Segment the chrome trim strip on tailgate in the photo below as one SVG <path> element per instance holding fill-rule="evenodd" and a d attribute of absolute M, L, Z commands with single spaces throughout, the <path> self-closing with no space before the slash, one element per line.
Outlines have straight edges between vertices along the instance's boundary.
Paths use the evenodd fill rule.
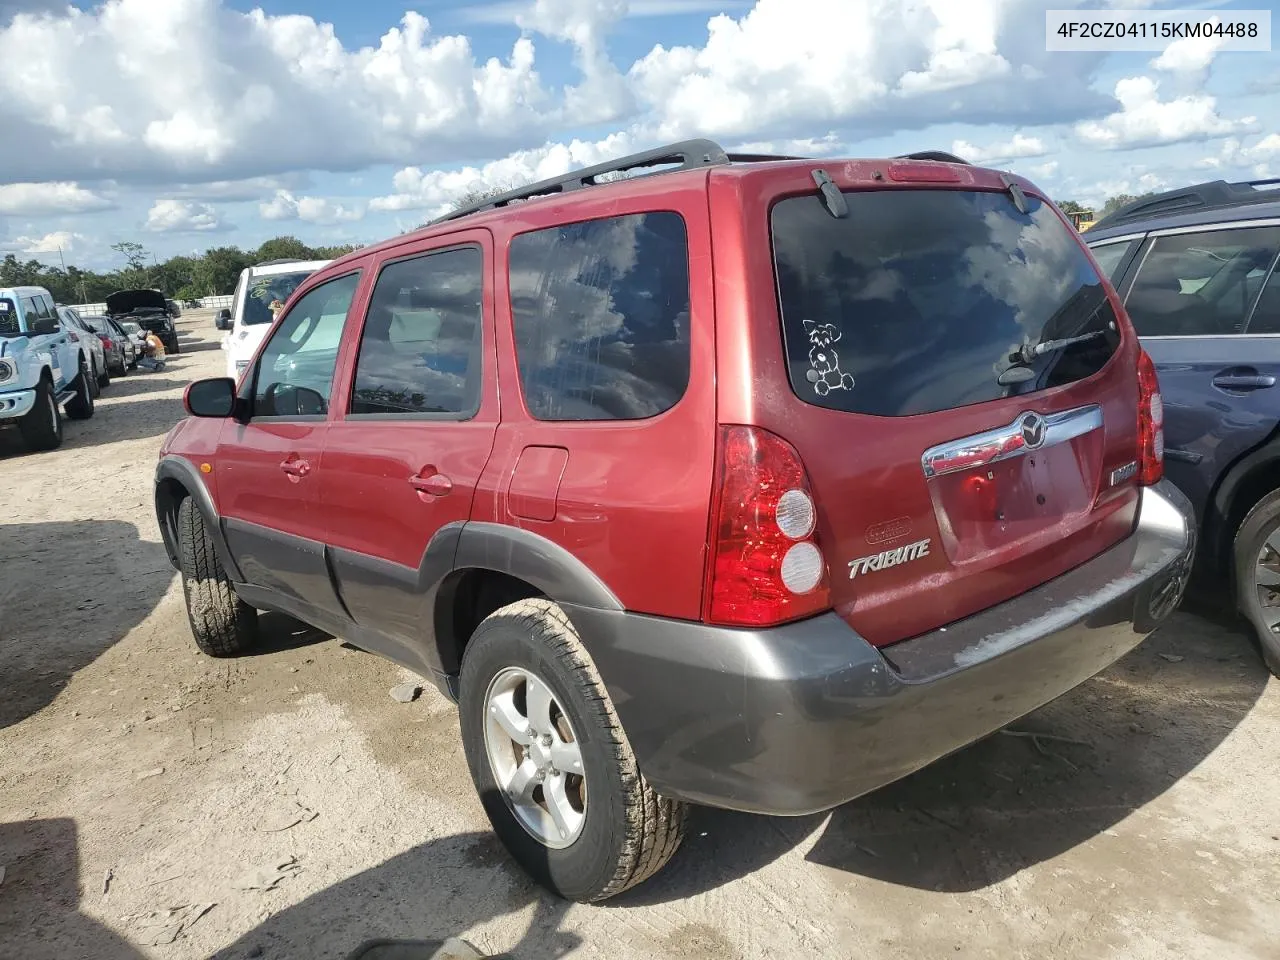
<path fill-rule="evenodd" d="M 922 465 L 926 477 L 931 478 L 1004 460 L 1046 447 L 1069 441 L 1104 426 L 1100 405 L 1090 405 L 1044 416 L 1031 411 L 1021 414 L 1009 425 L 930 447 L 922 456 Z"/>

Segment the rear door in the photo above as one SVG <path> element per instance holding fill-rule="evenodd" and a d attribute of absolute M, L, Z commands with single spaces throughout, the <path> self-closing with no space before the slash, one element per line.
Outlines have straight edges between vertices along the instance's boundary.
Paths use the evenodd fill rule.
<path fill-rule="evenodd" d="M 394 648 L 380 651 L 403 662 L 417 662 L 427 601 L 426 586 L 446 574 L 453 559 L 452 550 L 428 554 L 428 547 L 440 528 L 469 519 L 477 484 L 492 449 L 499 416 L 493 322 L 492 240 L 487 231 L 471 229 L 380 261 L 362 328 L 342 389 L 343 414 L 329 426 L 321 467 L 320 498 L 331 559 L 344 603 L 355 621 L 387 639 Z"/>
<path fill-rule="evenodd" d="M 994 174 L 965 171 L 966 187 L 846 190 L 847 214 L 834 216 L 813 189 L 774 202 L 769 219 L 790 391 L 769 402 L 769 427 L 795 444 L 811 475 L 836 610 L 871 642 L 883 645 L 937 628 L 1033 588 L 1092 558 L 1129 534 L 1136 514 L 1137 338 L 1119 321 L 1113 291 L 1102 281 L 1072 228 L 1047 201 L 1027 193 L 1024 213 L 1008 192 L 981 189 Z"/>
<path fill-rule="evenodd" d="M 252 399 L 248 423 L 229 419 L 222 426 L 215 463 L 217 490 L 228 546 L 249 583 L 282 597 L 299 616 L 306 616 L 305 607 L 315 607 L 333 616 L 344 616 L 326 567 L 323 543 L 324 520 L 318 503 L 321 465 L 333 379 L 345 323 L 359 285 L 360 273 L 355 271 L 317 285 L 299 299 L 277 325 L 241 385 L 241 395 Z"/>
<path fill-rule="evenodd" d="M 1127 311 L 1158 371 L 1165 408 L 1166 471 L 1169 479 L 1187 494 L 1201 515 L 1217 477 L 1241 455 L 1266 440 L 1280 419 L 1280 320 L 1275 315 L 1274 293 L 1263 303 L 1262 292 L 1280 254 L 1280 225 L 1241 225 L 1158 231 L 1144 241 L 1121 285 Z"/>

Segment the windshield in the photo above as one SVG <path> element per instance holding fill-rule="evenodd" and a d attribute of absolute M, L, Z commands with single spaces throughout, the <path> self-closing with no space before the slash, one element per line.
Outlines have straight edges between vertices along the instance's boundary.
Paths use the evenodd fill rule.
<path fill-rule="evenodd" d="M 137 322 L 127 321 L 120 324 L 125 331 L 134 334 L 142 333 L 142 328 Z"/>
<path fill-rule="evenodd" d="M 16 306 L 12 300 L 0 298 L 0 336 L 7 337 L 15 337 L 23 335 L 20 328 Z"/>
<path fill-rule="evenodd" d="M 242 325 L 270 324 L 274 319 L 275 315 L 296 289 L 314 271 L 299 271 L 258 277 L 250 280 L 244 303 L 240 321 Z"/>
<path fill-rule="evenodd" d="M 843 411 L 886 416 L 922 414 L 1063 385 L 1098 373 L 1120 343 L 1103 285 L 1075 235 L 1046 202 L 1027 196 L 1028 213 L 1020 213 L 1007 193 L 915 189 L 847 192 L 848 216 L 833 218 L 816 194 L 790 198 L 777 202 L 772 213 L 773 243 L 790 378 L 796 394 L 810 403 Z M 1013 357 L 1023 347 L 1089 334 L 1095 336 L 1026 360 Z M 1000 380 L 1014 364 L 1029 368 L 1026 375 Z"/>

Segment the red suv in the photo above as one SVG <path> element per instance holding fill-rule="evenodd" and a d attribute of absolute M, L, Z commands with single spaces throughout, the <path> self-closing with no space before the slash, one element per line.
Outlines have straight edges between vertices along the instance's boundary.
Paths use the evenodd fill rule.
<path fill-rule="evenodd" d="M 736 156 L 694 140 L 502 195 L 336 261 L 298 287 L 240 380 L 203 379 L 186 390 L 187 418 L 164 441 L 156 476 L 155 507 L 171 560 L 181 574 L 196 645 L 216 657 L 252 646 L 257 610 L 282 611 L 423 674 L 457 702 L 470 771 L 496 832 L 528 872 L 566 898 L 599 901 L 658 871 L 680 844 L 688 802 L 785 816 L 825 810 L 900 778 L 1036 709 L 1110 665 L 1170 615 L 1180 599 L 1194 545 L 1187 501 L 1162 480 L 1162 406 L 1155 375 L 1121 306 L 1066 218 L 1031 183 L 938 154 L 851 161 Z"/>

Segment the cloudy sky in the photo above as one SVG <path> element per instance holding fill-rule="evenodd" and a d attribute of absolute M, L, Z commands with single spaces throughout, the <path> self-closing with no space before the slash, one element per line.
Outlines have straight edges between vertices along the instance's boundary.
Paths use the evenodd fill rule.
<path fill-rule="evenodd" d="M 935 147 L 1028 175 L 1058 198 L 1098 203 L 1117 192 L 1138 192 L 1202 179 L 1280 176 L 1280 53 L 1221 52 L 1205 41 L 1181 41 L 1162 53 L 1046 53 L 1045 8 L 1270 9 L 1277 1 L 1045 0 L 472 0 L 261 0 L 110 0 L 106 3 L 0 0 L 0 136 L 0 250 L 57 261 L 59 245 L 70 261 L 97 268 L 113 264 L 110 243 L 135 239 L 162 257 L 229 243 L 249 247 L 286 232 L 313 243 L 369 242 L 412 227 L 479 183 L 522 182 L 670 140 L 709 135 L 727 146 L 822 155 L 877 156 Z"/>

